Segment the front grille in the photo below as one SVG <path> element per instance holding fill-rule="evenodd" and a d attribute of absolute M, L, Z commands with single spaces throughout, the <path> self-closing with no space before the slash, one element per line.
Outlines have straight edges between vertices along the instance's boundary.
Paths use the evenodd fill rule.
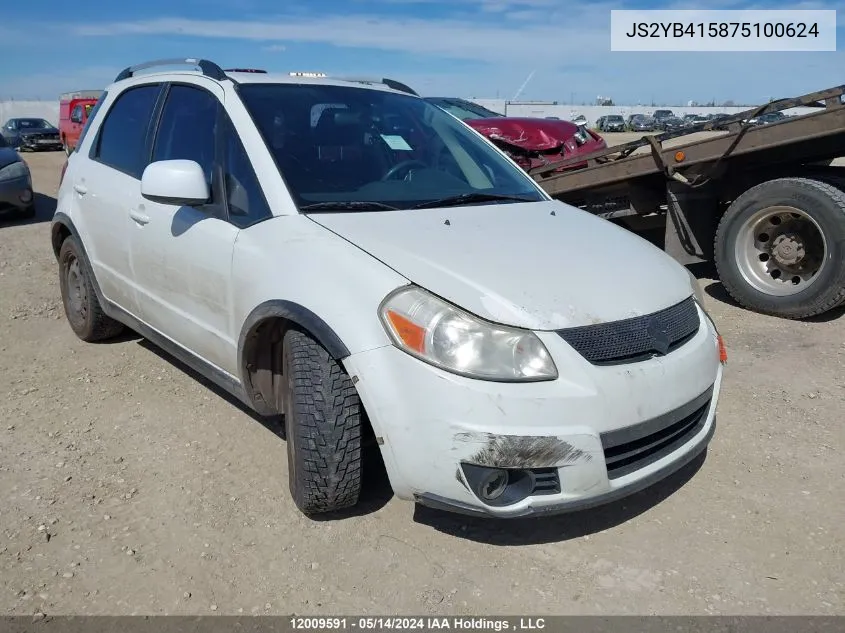
<path fill-rule="evenodd" d="M 601 434 L 601 438 L 609 480 L 617 479 L 642 468 L 660 459 L 683 445 L 702 430 L 706 421 L 711 403 L 713 390 L 712 385 L 706 392 L 687 404 L 673 411 L 648 421 L 629 427 Z"/>
<path fill-rule="evenodd" d="M 697 332 L 700 326 L 700 321 L 694 301 L 692 297 L 663 310 L 651 314 L 618 321 L 558 330 L 557 332 L 566 342 L 590 362 L 597 365 L 609 365 L 642 361 L 656 356 L 670 353 L 691 339 Z"/>

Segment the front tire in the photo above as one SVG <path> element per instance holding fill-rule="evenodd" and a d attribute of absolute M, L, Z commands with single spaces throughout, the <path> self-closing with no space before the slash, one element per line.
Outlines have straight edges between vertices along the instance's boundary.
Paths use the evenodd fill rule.
<path fill-rule="evenodd" d="M 719 223 L 715 240 L 715 261 L 721 281 L 730 295 L 743 307 L 765 314 L 793 319 L 801 319 L 824 313 L 845 301 L 845 193 L 831 184 L 808 178 L 781 178 L 759 184 L 739 196 L 729 207 Z"/>
<path fill-rule="evenodd" d="M 105 314 L 97 298 L 93 285 L 92 276 L 81 255 L 81 249 L 74 237 L 67 237 L 62 244 L 59 255 L 60 287 L 65 313 L 71 328 L 78 338 L 87 342 L 101 341 L 115 336 L 123 331 L 124 326 Z"/>
<path fill-rule="evenodd" d="M 354 385 L 339 363 L 318 343 L 302 331 L 291 329 L 284 335 L 282 369 L 286 387 L 284 414 L 287 445 L 290 492 L 297 507 L 307 516 L 351 508 L 358 503 L 362 482 L 362 461 L 361 446 L 362 424 L 362 405 Z"/>

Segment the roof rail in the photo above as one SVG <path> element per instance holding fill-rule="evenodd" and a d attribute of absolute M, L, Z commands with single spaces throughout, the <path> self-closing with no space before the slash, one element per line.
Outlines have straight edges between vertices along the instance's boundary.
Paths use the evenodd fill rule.
<path fill-rule="evenodd" d="M 170 59 L 162 59 L 146 62 L 132 66 L 126 68 L 117 75 L 115 82 L 123 80 L 134 76 L 137 71 L 160 66 L 183 65 L 188 65 L 198 67 L 204 75 L 216 80 L 221 81 L 227 79 L 225 72 L 216 64 L 208 60 L 196 58 L 174 58 Z"/>
<path fill-rule="evenodd" d="M 398 81 L 386 78 L 344 77 L 336 77 L 338 79 L 352 82 L 374 84 L 382 84 L 392 89 L 396 90 L 417 96 L 419 96 L 417 92 L 412 89 L 408 86 Z"/>
<path fill-rule="evenodd" d="M 230 72 L 243 73 L 248 73 L 267 74 L 266 70 L 259 69 L 243 68 L 228 68 L 223 71 L 227 73 Z"/>

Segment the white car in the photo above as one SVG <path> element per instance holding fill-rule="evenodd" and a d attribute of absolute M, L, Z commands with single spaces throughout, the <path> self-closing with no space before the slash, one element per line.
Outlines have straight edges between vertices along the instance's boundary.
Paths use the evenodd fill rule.
<path fill-rule="evenodd" d="M 128 68 L 105 90 L 64 170 L 51 232 L 66 314 L 72 330 L 84 341 L 102 340 L 129 326 L 233 394 L 261 415 L 285 415 L 290 489 L 298 509 L 309 515 L 355 506 L 362 486 L 362 448 L 369 438 L 379 448 L 395 495 L 431 506 L 477 515 L 508 517 L 570 510 L 611 501 L 658 481 L 702 452 L 713 434 L 725 351 L 691 274 L 662 251 L 622 228 L 553 199 L 487 139 L 397 82 L 223 70 L 209 61 L 180 60 L 201 70 L 138 73 L 156 62 Z"/>

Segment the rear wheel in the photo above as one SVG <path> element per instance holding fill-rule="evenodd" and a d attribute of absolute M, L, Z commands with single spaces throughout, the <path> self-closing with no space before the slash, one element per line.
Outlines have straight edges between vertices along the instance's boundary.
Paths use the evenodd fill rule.
<path fill-rule="evenodd" d="M 715 240 L 715 259 L 721 280 L 730 295 L 744 307 L 766 314 L 796 319 L 822 314 L 845 301 L 845 193 L 831 184 L 808 178 L 783 178 L 766 182 L 749 189 L 732 203 L 720 221 Z"/>
<path fill-rule="evenodd" d="M 74 237 L 68 237 L 63 242 L 59 253 L 60 287 L 65 313 L 71 328 L 78 337 L 87 342 L 101 341 L 115 336 L 124 330 L 124 326 L 105 314 L 95 293 L 91 274 L 81 256 L 81 250 Z"/>
<path fill-rule="evenodd" d="M 306 516 L 346 509 L 357 504 L 361 490 L 362 474 L 361 436 L 362 432 L 362 405 L 352 381 L 337 361 L 318 343 L 304 332 L 293 329 L 284 333 L 282 369 L 286 387 L 284 410 L 290 489 L 295 504 Z"/>

